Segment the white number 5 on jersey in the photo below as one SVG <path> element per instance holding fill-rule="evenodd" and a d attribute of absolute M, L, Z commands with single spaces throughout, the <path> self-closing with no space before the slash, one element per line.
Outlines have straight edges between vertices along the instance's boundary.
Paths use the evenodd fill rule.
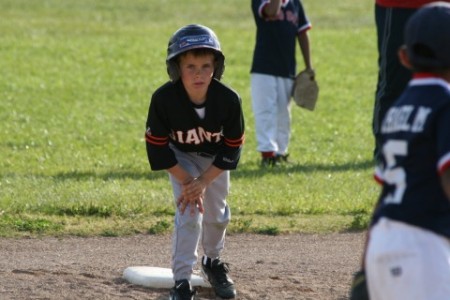
<path fill-rule="evenodd" d="M 406 189 L 406 173 L 402 167 L 396 167 L 396 156 L 407 156 L 407 142 L 402 140 L 389 140 L 383 147 L 383 153 L 385 157 L 386 161 L 386 166 L 383 172 L 383 178 L 386 183 L 396 186 L 393 193 L 389 194 L 383 199 L 386 204 L 400 204 L 402 200 L 404 193 Z"/>

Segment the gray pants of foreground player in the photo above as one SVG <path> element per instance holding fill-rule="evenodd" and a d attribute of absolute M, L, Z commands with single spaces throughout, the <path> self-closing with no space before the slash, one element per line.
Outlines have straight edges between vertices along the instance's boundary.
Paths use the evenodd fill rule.
<path fill-rule="evenodd" d="M 177 208 L 175 216 L 175 225 L 173 237 L 172 262 L 172 268 L 174 276 L 174 280 L 190 279 L 198 257 L 198 246 L 200 239 L 206 256 L 213 258 L 219 257 L 224 245 L 226 228 L 230 220 L 230 211 L 226 201 L 229 189 L 229 171 L 225 171 L 218 177 L 207 187 L 203 203 L 204 207 L 204 214 L 200 214 L 197 209 L 193 217 L 190 213 L 189 205 L 182 216 Z M 199 155 L 195 153 L 186 153 L 173 149 L 179 164 L 193 176 L 198 177 L 212 164 L 213 158 L 205 157 Z M 175 201 L 181 193 L 181 184 L 170 175 Z"/>

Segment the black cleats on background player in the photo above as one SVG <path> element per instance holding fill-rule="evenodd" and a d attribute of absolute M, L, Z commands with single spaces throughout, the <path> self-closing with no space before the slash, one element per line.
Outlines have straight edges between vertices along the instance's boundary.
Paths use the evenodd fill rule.
<path fill-rule="evenodd" d="M 188 280 L 184 279 L 185 280 L 180 280 L 175 282 L 175 286 L 171 289 L 170 294 L 169 300 L 194 300 L 194 297 L 196 293 L 191 287 L 190 283 Z"/>
<path fill-rule="evenodd" d="M 204 274 L 210 283 L 214 290 L 216 295 L 217 296 L 224 299 L 232 299 L 236 297 L 236 290 L 233 282 L 227 274 L 229 273 L 229 268 L 228 264 L 223 262 L 218 259 L 211 260 L 211 259 L 203 256 L 202 263 L 202 270 Z"/>
<path fill-rule="evenodd" d="M 273 167 L 279 164 L 277 157 L 273 156 L 275 157 L 266 157 L 262 158 L 261 163 L 261 167 Z"/>
<path fill-rule="evenodd" d="M 285 155 L 277 154 L 275 156 L 271 157 L 266 157 L 262 158 L 261 162 L 261 166 L 264 167 L 272 167 L 284 164 L 289 164 L 290 162 L 288 158 L 289 156 L 289 154 L 283 154 Z"/>
<path fill-rule="evenodd" d="M 289 154 L 276 154 L 275 158 L 278 163 L 285 164 L 289 164 L 290 162 L 288 158 L 289 156 Z"/>

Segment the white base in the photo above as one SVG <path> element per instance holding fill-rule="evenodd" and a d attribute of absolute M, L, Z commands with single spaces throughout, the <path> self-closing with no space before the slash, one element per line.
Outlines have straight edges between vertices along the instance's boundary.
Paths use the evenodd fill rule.
<path fill-rule="evenodd" d="M 138 266 L 126 268 L 123 273 L 123 278 L 129 282 L 133 284 L 140 285 L 153 288 L 172 288 L 174 285 L 173 274 L 171 269 L 167 268 L 154 267 Z M 191 285 L 193 286 L 210 287 L 210 284 L 206 281 L 201 276 L 193 274 L 191 278 Z"/>

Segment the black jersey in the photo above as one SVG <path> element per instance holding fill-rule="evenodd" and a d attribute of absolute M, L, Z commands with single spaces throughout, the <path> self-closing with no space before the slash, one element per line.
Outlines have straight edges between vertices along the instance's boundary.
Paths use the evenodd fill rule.
<path fill-rule="evenodd" d="M 440 176 L 450 165 L 450 85 L 441 79 L 427 75 L 416 74 L 402 95 L 388 111 L 381 126 L 382 142 L 382 162 L 376 171 L 375 176 L 383 185 L 378 207 L 374 213 L 373 224 L 381 217 L 386 217 L 426 229 L 445 236 L 450 237 L 450 203 L 441 185 Z"/>
<path fill-rule="evenodd" d="M 146 139 L 147 153 L 152 170 L 159 170 L 171 168 L 178 163 L 175 156 L 169 145 L 171 145 L 184 152 L 194 152 L 204 155 L 215 156 L 213 164 L 220 169 L 227 170 L 236 169 L 239 160 L 241 149 L 244 139 L 244 119 L 239 95 L 233 90 L 214 78 L 209 85 L 204 105 L 205 113 L 204 118 L 200 118 L 191 102 L 181 81 L 166 83 L 153 93 L 149 109 L 147 121 Z"/>

